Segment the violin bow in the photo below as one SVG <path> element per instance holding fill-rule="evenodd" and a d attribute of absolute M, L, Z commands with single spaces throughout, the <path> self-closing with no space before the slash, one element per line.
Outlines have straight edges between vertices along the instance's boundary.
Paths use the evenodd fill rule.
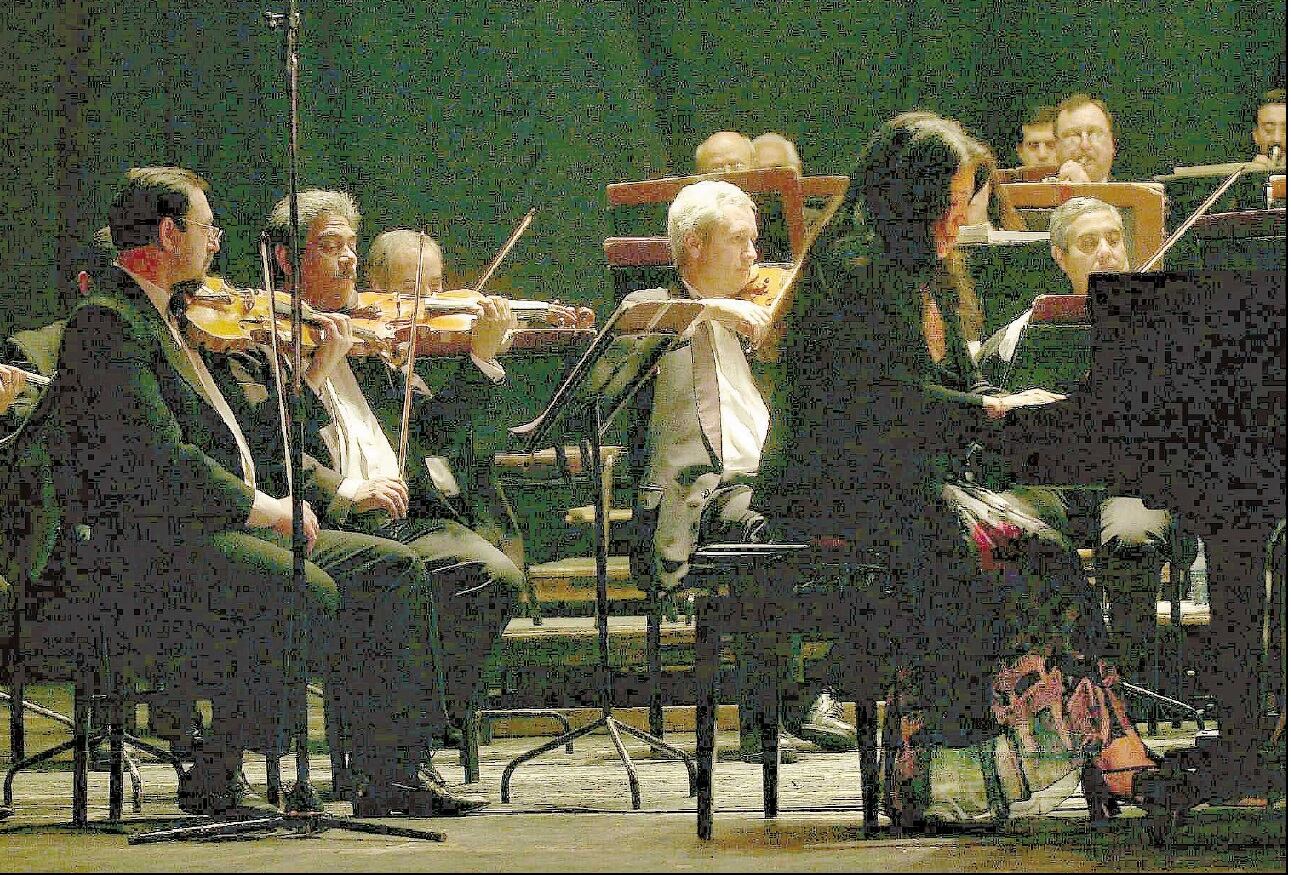
<path fill-rule="evenodd" d="M 476 292 L 481 292 L 503 261 L 526 231 L 536 214 L 538 208 L 534 207 L 529 210 L 521 220 L 477 281 L 473 289 Z"/>
<path fill-rule="evenodd" d="M 404 398 L 401 416 L 401 426 L 398 459 L 400 476 L 405 477 L 410 424 L 411 406 L 418 331 L 422 298 L 421 291 L 425 248 L 424 243 L 428 236 L 424 227 L 418 238 L 418 257 L 415 279 L 413 308 L 409 346 L 405 365 Z"/>
<path fill-rule="evenodd" d="M 285 386 L 282 371 L 282 361 L 277 327 L 276 300 L 270 265 L 270 254 L 271 242 L 267 231 L 261 231 L 259 246 L 263 280 L 268 298 L 268 316 L 272 366 L 286 470 L 288 494 L 294 496 L 294 474 L 292 462 L 290 431 L 285 394 Z"/>

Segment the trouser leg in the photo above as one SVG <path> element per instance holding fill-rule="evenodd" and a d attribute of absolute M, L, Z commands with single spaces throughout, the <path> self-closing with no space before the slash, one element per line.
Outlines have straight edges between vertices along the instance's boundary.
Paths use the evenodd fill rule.
<path fill-rule="evenodd" d="M 193 569 L 202 569 L 209 583 L 193 601 L 192 652 L 196 659 L 196 671 L 212 702 L 212 721 L 206 742 L 207 749 L 214 747 L 279 752 L 286 750 L 295 721 L 292 688 L 305 682 L 303 643 L 310 625 L 335 606 L 335 582 L 315 564 L 306 562 L 304 591 L 294 589 L 290 550 L 247 532 L 223 532 L 198 548 L 172 551 L 157 561 L 191 577 Z"/>
<path fill-rule="evenodd" d="M 312 636 L 330 671 L 329 682 L 342 685 L 352 722 L 356 769 L 373 782 L 412 781 L 427 741 L 427 717 L 435 692 L 429 648 L 432 616 L 425 606 L 427 596 L 423 566 L 412 550 L 394 541 L 363 534 L 326 530 L 320 533 L 311 559 L 335 579 L 338 595 L 335 613 Z"/>
<path fill-rule="evenodd" d="M 467 527 L 453 521 L 439 521 L 433 528 L 408 541 L 408 545 L 424 564 L 436 610 L 441 644 L 445 718 L 450 724 L 461 725 L 468 709 L 477 703 L 483 691 L 484 673 L 488 660 L 508 622 L 515 614 L 523 578 L 515 564 L 496 547 Z"/>

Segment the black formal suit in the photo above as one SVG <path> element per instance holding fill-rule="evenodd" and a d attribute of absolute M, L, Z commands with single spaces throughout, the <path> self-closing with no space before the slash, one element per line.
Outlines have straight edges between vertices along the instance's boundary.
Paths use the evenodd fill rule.
<path fill-rule="evenodd" d="M 432 734 L 445 718 L 458 723 L 482 690 L 484 664 L 514 611 L 524 576 L 504 553 L 470 527 L 476 521 L 478 466 L 471 465 L 469 424 L 476 408 L 488 409 L 489 382 L 469 360 L 441 366 L 442 390 L 431 395 L 416 389 L 408 453 L 409 515 L 405 520 L 392 520 L 383 511 L 360 512 L 337 491 L 344 479 L 321 434 L 332 421 L 331 414 L 313 391 L 306 389 L 304 493 L 324 517 L 325 524 L 346 532 L 363 533 L 401 544 L 421 561 L 434 602 L 444 686 L 444 713 L 427 715 Z M 231 355 L 208 357 L 218 382 L 229 387 L 225 393 L 239 413 L 258 458 L 275 460 L 266 466 L 266 476 L 276 483 L 282 478 L 282 458 L 271 375 L 264 349 Z M 404 386 L 401 376 L 379 359 L 352 358 L 347 361 L 393 449 L 397 450 Z M 457 495 L 445 490 L 430 474 L 424 460 L 429 456 L 452 457 L 470 475 Z M 413 650 L 420 645 L 393 627 L 386 634 L 387 647 Z"/>
<path fill-rule="evenodd" d="M 272 531 L 246 528 L 255 493 L 244 481 L 240 454 L 230 429 L 208 401 L 194 367 L 147 296 L 129 275 L 120 270 L 77 308 L 67 325 L 43 431 L 50 443 L 55 490 L 62 507 L 61 540 L 72 597 L 107 615 L 117 634 L 110 639 L 126 654 L 183 653 L 210 686 L 214 708 L 212 736 L 233 747 L 283 751 L 292 723 L 292 696 L 283 694 L 299 676 L 289 673 L 287 656 L 308 630 L 316 652 L 364 708 L 365 723 L 356 734 L 356 766 L 375 778 L 400 757 L 414 757 L 416 742 L 399 734 L 410 722 L 396 713 L 404 707 L 391 683 L 377 689 L 355 683 L 356 676 L 409 677 L 412 672 L 386 648 L 372 649 L 363 630 L 395 620 L 385 614 L 406 612 L 422 568 L 410 551 L 371 538 L 323 532 L 305 573 L 304 592 L 294 590 L 290 550 Z M 336 580 L 319 565 L 322 561 L 339 572 Z"/>

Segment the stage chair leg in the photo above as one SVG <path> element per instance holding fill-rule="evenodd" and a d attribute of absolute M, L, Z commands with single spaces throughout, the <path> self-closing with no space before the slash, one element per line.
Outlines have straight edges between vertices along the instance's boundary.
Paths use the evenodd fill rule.
<path fill-rule="evenodd" d="M 696 615 L 695 674 L 697 694 L 696 720 L 697 812 L 697 833 L 701 840 L 712 839 L 714 806 L 713 791 L 717 703 L 716 686 L 720 650 L 719 637 L 712 624 L 707 597 L 701 596 L 696 600 Z"/>
<path fill-rule="evenodd" d="M 878 825 L 879 768 L 877 704 L 873 696 L 862 691 L 856 698 L 856 726 L 863 812 L 863 826 L 867 834 Z"/>
<path fill-rule="evenodd" d="M 479 745 L 481 720 L 477 709 L 473 707 L 468 709 L 464 723 L 461 745 L 460 758 L 465 774 L 465 783 L 472 784 L 480 781 Z"/>
<path fill-rule="evenodd" d="M 90 704 L 88 684 L 82 679 L 78 679 L 74 684 L 73 725 L 73 772 L 72 819 L 75 827 L 84 827 L 88 825 L 88 780 L 90 749 Z"/>
<path fill-rule="evenodd" d="M 662 680 L 661 638 L 662 612 L 661 599 L 657 593 L 653 593 L 648 606 L 647 619 L 646 653 L 649 690 L 649 732 L 661 738 L 664 734 L 664 723 L 661 684 Z"/>
<path fill-rule="evenodd" d="M 266 755 L 266 800 L 270 805 L 277 806 L 281 805 L 282 793 L 281 764 L 277 752 Z"/>
<path fill-rule="evenodd" d="M 108 724 L 107 728 L 109 748 L 109 821 L 116 822 L 122 820 L 124 795 L 124 763 L 125 701 L 118 693 L 121 689 L 117 686 L 111 694 L 111 700 L 107 709 Z"/>
<path fill-rule="evenodd" d="M 770 675 L 758 694 L 758 717 L 762 749 L 764 818 L 771 819 L 778 815 L 779 728 L 779 687 L 782 668 L 778 642 L 769 636 L 752 636 L 756 641 L 754 658 L 762 661 Z"/>

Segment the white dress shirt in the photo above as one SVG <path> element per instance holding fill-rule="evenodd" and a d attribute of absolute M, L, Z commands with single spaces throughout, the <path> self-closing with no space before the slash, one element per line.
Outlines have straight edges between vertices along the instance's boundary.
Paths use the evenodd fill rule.
<path fill-rule="evenodd" d="M 769 428 L 769 410 L 754 381 L 740 337 L 732 330 L 715 322 L 708 321 L 696 329 L 711 332 L 719 394 L 719 406 L 722 434 L 722 460 L 724 473 L 755 474 L 759 468 L 761 452 Z M 683 282 L 683 286 L 694 298 L 702 300 L 700 295 Z"/>

